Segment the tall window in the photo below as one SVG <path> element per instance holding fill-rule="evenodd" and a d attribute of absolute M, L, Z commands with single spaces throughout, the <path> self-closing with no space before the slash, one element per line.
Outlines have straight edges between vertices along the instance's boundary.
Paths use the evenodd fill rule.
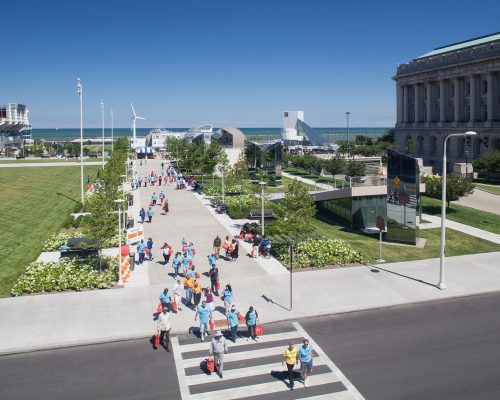
<path fill-rule="evenodd" d="M 488 109 L 487 104 L 483 104 L 483 105 L 482 109 L 483 121 L 487 121 L 488 119 Z"/>
<path fill-rule="evenodd" d="M 470 82 L 466 82 L 465 89 L 467 97 L 468 96 L 470 95 Z"/>
<path fill-rule="evenodd" d="M 431 155 L 435 155 L 437 151 L 437 140 L 435 136 L 431 136 L 429 146 L 429 152 Z"/>
<path fill-rule="evenodd" d="M 417 155 L 421 156 L 423 153 L 424 141 L 424 137 L 420 135 L 417 139 Z"/>
<path fill-rule="evenodd" d="M 488 82 L 487 80 L 483 80 L 483 92 L 485 95 L 488 91 Z"/>

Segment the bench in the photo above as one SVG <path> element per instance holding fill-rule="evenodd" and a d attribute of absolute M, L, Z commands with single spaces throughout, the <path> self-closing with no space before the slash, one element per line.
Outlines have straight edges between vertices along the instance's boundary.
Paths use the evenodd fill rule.
<path fill-rule="evenodd" d="M 250 212 L 250 218 L 253 219 L 258 219 L 262 218 L 262 210 L 260 209 L 251 209 Z M 272 209 L 264 209 L 264 219 L 271 219 L 275 218 L 274 214 Z"/>

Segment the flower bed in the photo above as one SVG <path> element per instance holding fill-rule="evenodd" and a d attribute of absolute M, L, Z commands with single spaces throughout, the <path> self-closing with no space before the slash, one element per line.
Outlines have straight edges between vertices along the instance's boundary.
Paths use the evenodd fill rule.
<path fill-rule="evenodd" d="M 11 296 L 18 296 L 25 294 L 70 290 L 79 291 L 86 289 L 101 289 L 110 288 L 118 279 L 117 274 L 118 270 L 117 266 L 118 260 L 114 257 L 101 257 L 101 270 L 99 270 L 99 259 L 93 259 L 80 260 L 74 259 L 62 259 L 58 262 L 43 263 L 39 262 L 33 262 L 29 264 L 24 273 L 20 276 L 11 290 Z"/>
<path fill-rule="evenodd" d="M 69 231 L 62 231 L 54 234 L 49 238 L 46 241 L 44 245 L 43 251 L 59 251 L 62 245 L 66 243 L 67 239 L 74 237 L 80 237 L 84 234 L 77 230 L 71 230 Z M 118 247 L 118 233 L 113 238 L 107 239 L 103 241 L 103 248 Z M 122 244 L 127 236 L 125 234 L 122 234 Z"/>
<path fill-rule="evenodd" d="M 307 239 L 297 244 L 295 251 L 298 257 L 294 262 L 294 267 L 303 268 L 319 268 L 331 265 L 345 265 L 351 263 L 362 263 L 364 260 L 363 256 L 359 251 L 355 250 L 345 241 L 337 239 Z M 286 266 L 289 266 L 288 246 L 279 246 L 276 250 L 277 256 Z"/>

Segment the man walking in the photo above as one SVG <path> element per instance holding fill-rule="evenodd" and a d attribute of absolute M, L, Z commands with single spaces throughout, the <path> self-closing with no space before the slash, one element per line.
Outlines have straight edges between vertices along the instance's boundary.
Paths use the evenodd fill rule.
<path fill-rule="evenodd" d="M 215 335 L 211 342 L 210 348 L 209 355 L 214 357 L 214 363 L 217 368 L 219 375 L 222 380 L 223 377 L 223 358 L 224 354 L 227 354 L 228 349 L 228 345 L 226 340 L 222 334 L 222 333 L 219 329 Z"/>
<path fill-rule="evenodd" d="M 160 344 L 163 340 L 163 343 L 167 352 L 170 352 L 169 347 L 170 340 L 169 337 L 171 329 L 170 316 L 168 307 L 163 307 L 163 312 L 159 316 L 157 322 L 157 334 L 160 334 Z"/>
<path fill-rule="evenodd" d="M 154 215 L 154 213 L 151 207 L 150 206 L 147 212 L 148 220 L 149 223 L 151 223 L 153 215 Z"/>
<path fill-rule="evenodd" d="M 298 352 L 301 363 L 300 371 L 304 386 L 306 387 L 308 386 L 307 382 L 308 376 L 312 373 L 313 359 L 314 354 L 312 348 L 309 344 L 308 338 L 303 340 L 303 345 L 300 347 Z"/>
<path fill-rule="evenodd" d="M 256 258 L 258 257 L 259 253 L 259 249 L 261 240 L 258 234 L 256 234 L 253 240 L 253 257 Z"/>
<path fill-rule="evenodd" d="M 148 238 L 147 244 L 149 259 L 151 262 L 153 259 L 153 242 L 152 238 Z"/>
<path fill-rule="evenodd" d="M 232 305 L 230 310 L 227 314 L 228 324 L 228 329 L 230 329 L 231 333 L 231 338 L 234 344 L 236 342 L 236 338 L 239 321 L 238 318 L 238 313 L 239 313 L 236 309 L 235 305 Z"/>
<path fill-rule="evenodd" d="M 222 243 L 222 241 L 218 234 L 213 242 L 213 251 L 216 258 L 219 259 L 220 248 Z"/>
<path fill-rule="evenodd" d="M 199 315 L 200 321 L 199 320 L 200 326 L 200 333 L 201 341 L 204 341 L 204 337 L 205 333 L 208 334 L 209 326 L 209 319 L 211 319 L 211 308 L 207 306 L 205 301 L 202 301 L 202 302 L 201 306 L 199 306 L 195 314 L 195 321 L 197 321 Z"/>
<path fill-rule="evenodd" d="M 219 278 L 219 273 L 218 269 L 215 264 L 213 264 L 210 269 L 208 273 L 210 278 L 211 284 L 211 290 L 216 296 L 220 295 L 218 293 L 217 286 L 217 282 Z"/>
<path fill-rule="evenodd" d="M 191 306 L 193 290 L 194 282 L 194 278 L 193 280 L 192 276 L 188 275 L 189 276 L 186 276 L 183 282 L 185 291 L 185 303 L 187 307 Z"/>
<path fill-rule="evenodd" d="M 139 264 L 142 264 L 144 261 L 146 248 L 146 244 L 145 244 L 143 239 L 141 239 L 137 246 L 137 251 L 139 255 Z"/>
<path fill-rule="evenodd" d="M 255 341 L 258 341 L 258 338 L 255 333 L 255 330 L 257 323 L 258 314 L 256 310 L 254 310 L 253 306 L 250 306 L 245 316 L 245 320 L 247 325 L 248 330 L 247 341 L 251 338 Z"/>

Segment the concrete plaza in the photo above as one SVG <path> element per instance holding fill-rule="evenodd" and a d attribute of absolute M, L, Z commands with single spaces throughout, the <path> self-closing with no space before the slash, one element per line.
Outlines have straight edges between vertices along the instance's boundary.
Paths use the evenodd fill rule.
<path fill-rule="evenodd" d="M 173 186 L 149 187 L 134 192 L 136 203 L 132 209 L 137 220 L 138 206 L 148 204 L 152 193 L 163 190 L 169 200 L 170 212 L 162 216 L 160 207 L 156 206 L 152 224 L 145 223 L 145 234 L 154 240 L 154 260 L 136 267 L 130 282 L 122 289 L 46 294 L 0 299 L 0 354 L 137 338 L 151 337 L 155 330 L 154 318 L 160 292 L 164 287 L 173 288 L 172 265 L 164 266 L 160 246 L 166 241 L 176 250 L 180 249 L 182 236 L 193 242 L 198 250 L 194 260 L 204 286 L 209 284 L 208 276 L 202 275 L 209 269 L 206 257 L 211 251 L 215 235 L 225 236 L 239 233 L 239 224 L 224 215 L 216 215 L 205 199 L 189 190 L 175 190 Z M 290 273 L 275 260 L 252 259 L 247 256 L 249 244 L 241 244 L 239 260 L 232 262 L 220 260 L 218 264 L 221 284 L 231 283 L 235 294 L 234 301 L 240 311 L 245 312 L 251 304 L 257 309 L 262 323 L 353 311 L 409 303 L 472 295 L 500 290 L 500 269 L 497 262 L 500 252 L 447 258 L 446 275 L 447 290 L 436 289 L 439 273 L 439 259 L 387 264 L 377 267 L 365 266 L 297 272 L 293 273 L 293 307 L 290 311 Z M 173 333 L 186 333 L 197 325 L 194 319 L 194 311 L 183 307 L 182 311 L 173 316 Z M 160 171 L 160 161 L 149 159 L 146 165 L 134 167 L 142 177 L 152 170 Z M 214 320 L 224 321 L 223 303 L 217 298 Z"/>

